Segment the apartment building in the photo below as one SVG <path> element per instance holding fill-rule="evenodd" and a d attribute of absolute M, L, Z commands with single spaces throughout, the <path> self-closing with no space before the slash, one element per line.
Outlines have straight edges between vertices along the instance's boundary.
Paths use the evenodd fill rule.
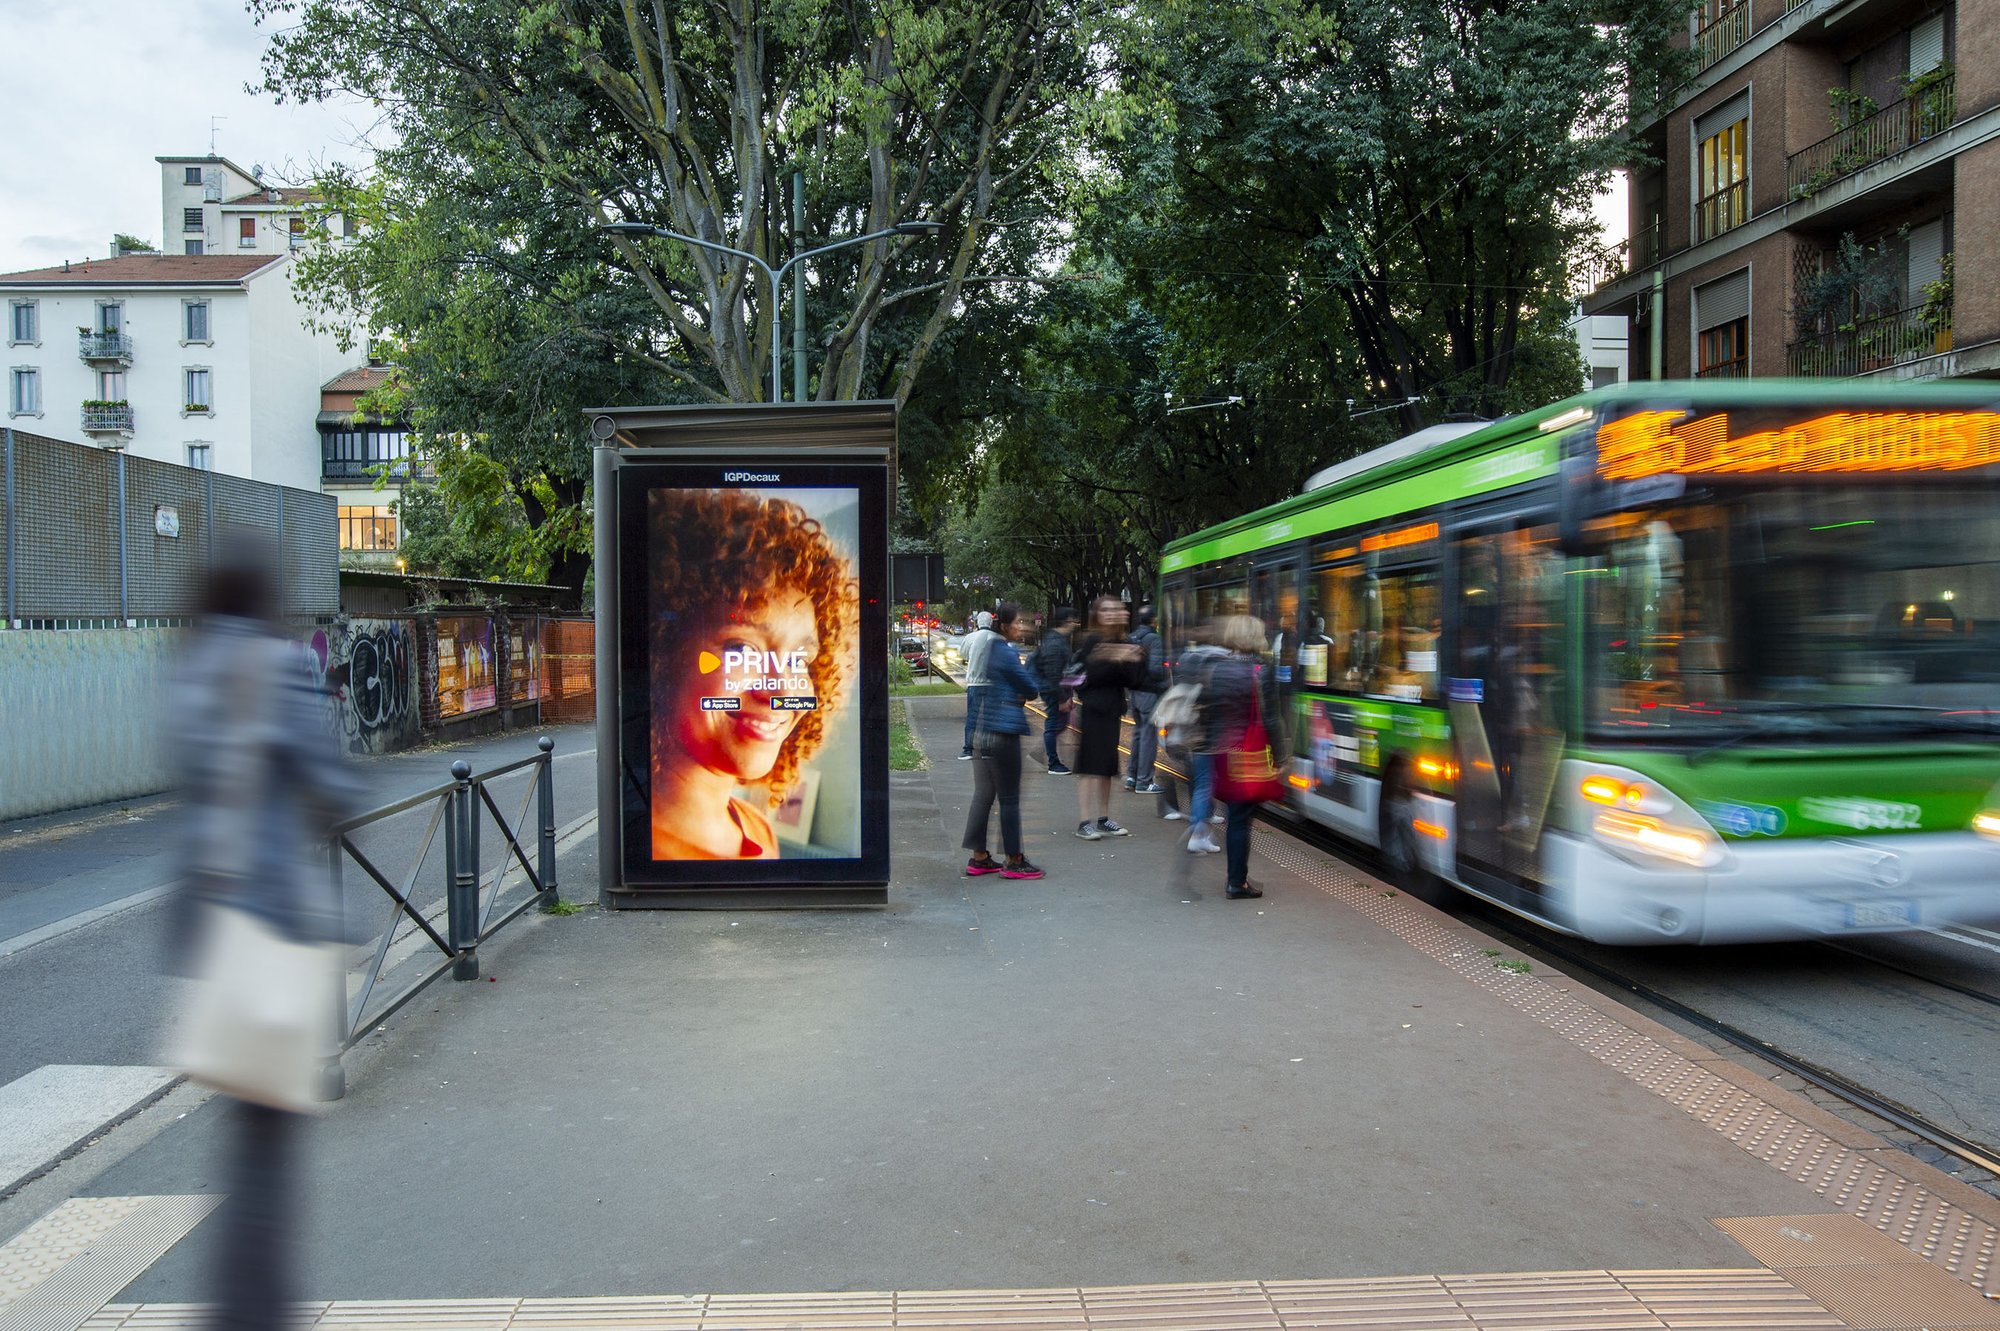
<path fill-rule="evenodd" d="M 407 422 L 361 408 L 365 395 L 387 384 L 395 373 L 393 367 L 372 364 L 348 369 L 322 386 L 317 426 L 321 440 L 322 491 L 335 496 L 338 505 L 339 545 L 343 566 L 386 570 L 400 567 L 401 522 L 400 501 L 403 487 L 414 477 L 431 475 L 413 467 Z"/>
<path fill-rule="evenodd" d="M 1700 69 L 1651 121 L 1634 127 L 1649 159 L 1630 168 L 1630 239 L 1597 255 L 1583 312 L 1626 319 L 1632 377 L 1774 376 L 1928 378 L 2000 375 L 2000 289 L 1984 281 L 2000 254 L 2000 0 L 1703 0 L 1687 35 Z"/>
<path fill-rule="evenodd" d="M 322 444 L 317 425 L 321 386 L 352 361 L 332 333 L 308 328 L 293 286 L 294 259 L 288 254 L 210 255 L 136 254 L 0 276 L 0 303 L 7 341 L 5 423 L 39 434 L 73 438 L 159 460 L 310 490 L 321 488 Z"/>
<path fill-rule="evenodd" d="M 181 255 L 285 254 L 306 242 L 311 224 L 304 211 L 316 198 L 309 190 L 265 184 L 256 169 L 246 171 L 225 158 L 211 154 L 204 156 L 162 156 L 155 159 L 161 168 L 161 252 Z M 346 236 L 346 219 L 336 217 L 325 224 L 334 238 Z"/>

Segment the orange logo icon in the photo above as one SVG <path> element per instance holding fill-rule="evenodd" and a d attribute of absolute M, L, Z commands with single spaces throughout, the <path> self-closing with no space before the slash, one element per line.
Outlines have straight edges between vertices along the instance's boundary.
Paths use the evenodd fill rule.
<path fill-rule="evenodd" d="M 704 650 L 699 653 L 698 664 L 700 672 L 704 675 L 713 674 L 722 664 L 720 658 L 708 651 Z"/>

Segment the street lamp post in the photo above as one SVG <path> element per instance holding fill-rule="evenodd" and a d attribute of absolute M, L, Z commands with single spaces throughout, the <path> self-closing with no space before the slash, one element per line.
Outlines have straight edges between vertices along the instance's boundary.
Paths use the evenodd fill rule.
<path fill-rule="evenodd" d="M 763 271 L 769 281 L 771 292 L 771 402 L 782 402 L 780 290 L 785 274 L 802 261 L 842 249 L 893 236 L 934 235 L 942 230 L 942 223 L 925 220 L 900 222 L 893 226 L 793 255 L 775 270 L 762 258 L 747 251 L 640 222 L 627 221 L 608 224 L 598 229 L 609 234 L 632 236 L 657 236 L 745 259 Z"/>

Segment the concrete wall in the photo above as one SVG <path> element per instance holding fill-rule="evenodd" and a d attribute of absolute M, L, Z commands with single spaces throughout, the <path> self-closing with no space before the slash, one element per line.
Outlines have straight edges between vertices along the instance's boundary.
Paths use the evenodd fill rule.
<path fill-rule="evenodd" d="M 159 741 L 166 678 L 182 635 L 175 630 L 102 630 L 64 631 L 17 630 L 0 632 L 0 715 L 5 717 L 6 740 L 0 744 L 0 817 L 18 817 L 155 793 L 168 787 L 172 781 Z"/>

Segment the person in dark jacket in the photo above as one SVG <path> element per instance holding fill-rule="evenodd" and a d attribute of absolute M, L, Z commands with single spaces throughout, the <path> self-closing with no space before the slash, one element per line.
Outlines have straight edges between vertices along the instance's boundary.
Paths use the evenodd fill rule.
<path fill-rule="evenodd" d="M 1220 621 L 1218 641 L 1230 654 L 1214 665 L 1202 694 L 1202 746 L 1218 762 L 1241 741 L 1253 715 L 1252 697 L 1257 699 L 1256 710 L 1275 742 L 1279 722 L 1273 672 L 1258 664 L 1265 641 L 1263 623 L 1248 615 L 1233 615 Z M 1247 871 L 1254 803 L 1229 803 L 1225 833 L 1226 867 L 1226 895 L 1231 899 L 1258 898 L 1263 892 L 1248 881 Z"/>
<path fill-rule="evenodd" d="M 973 741 L 975 786 L 962 846 L 973 852 L 965 870 L 968 877 L 998 873 L 1009 879 L 1039 879 L 1045 872 L 1026 858 L 1023 849 L 1019 804 L 1021 769 L 1020 738 L 1030 730 L 1023 703 L 1040 692 L 1038 683 L 1022 663 L 1014 643 L 1020 627 L 1017 606 L 1004 602 L 992 616 L 992 629 L 1002 639 L 993 643 L 986 662 L 987 680 L 979 698 Z M 988 830 L 992 807 L 997 798 L 1005 863 L 993 860 L 988 847 Z"/>
<path fill-rule="evenodd" d="M 1079 733 L 1076 773 L 1079 777 L 1079 823 L 1076 836 L 1088 840 L 1127 835 L 1129 831 L 1109 817 L 1110 788 L 1119 770 L 1118 742 L 1128 689 L 1145 684 L 1143 649 L 1125 640 L 1129 614 L 1122 600 L 1106 595 L 1094 600 L 1087 630 L 1077 652 L 1084 678 L 1076 690 Z"/>
<path fill-rule="evenodd" d="M 1131 642 L 1142 649 L 1146 684 L 1131 691 L 1130 699 L 1135 718 L 1135 728 L 1125 788 L 1139 794 L 1162 794 L 1162 790 L 1154 781 L 1155 767 L 1159 737 L 1154 724 L 1154 713 L 1165 684 L 1164 642 L 1154 626 L 1155 614 L 1153 605 L 1140 605 L 1134 616 L 1135 626 L 1131 636 Z"/>
<path fill-rule="evenodd" d="M 1061 682 L 1067 673 L 1072 655 L 1071 639 L 1076 621 L 1076 613 L 1068 607 L 1057 607 L 1050 612 L 1047 628 L 1033 656 L 1032 671 L 1037 681 L 1044 710 L 1043 741 L 1048 775 L 1068 775 L 1072 772 L 1059 758 L 1057 744 L 1059 736 L 1068 728 L 1071 700 Z"/>

